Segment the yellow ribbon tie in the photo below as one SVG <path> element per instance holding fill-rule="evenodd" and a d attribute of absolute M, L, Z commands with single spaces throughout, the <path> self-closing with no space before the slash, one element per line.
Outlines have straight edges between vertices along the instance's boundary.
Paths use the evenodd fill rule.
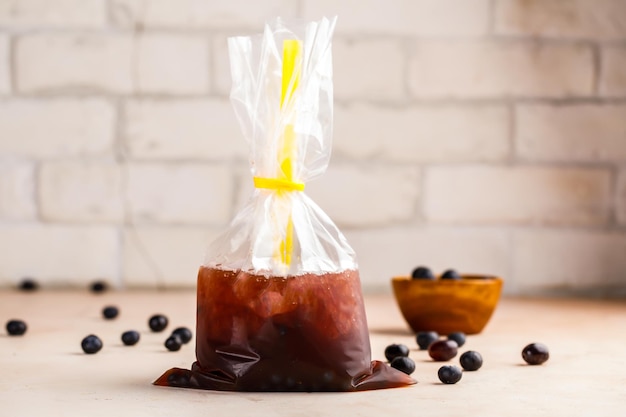
<path fill-rule="evenodd" d="M 254 177 L 253 179 L 255 187 L 265 189 L 285 191 L 303 191 L 305 187 L 305 183 L 290 181 L 290 180 L 274 178 Z"/>

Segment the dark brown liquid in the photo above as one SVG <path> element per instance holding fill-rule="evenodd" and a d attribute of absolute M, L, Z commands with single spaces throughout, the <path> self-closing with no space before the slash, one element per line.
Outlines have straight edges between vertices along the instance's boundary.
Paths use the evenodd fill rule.
<path fill-rule="evenodd" d="M 353 270 L 338 274 L 306 275 L 284 278 L 261 276 L 202 267 L 199 271 L 196 348 L 197 360 L 190 371 L 176 368 L 168 371 L 154 383 L 160 385 L 225 390 L 250 391 L 351 391 L 402 386 L 416 383 L 410 377 L 377 361 L 371 362 L 369 337 L 358 272 Z"/>

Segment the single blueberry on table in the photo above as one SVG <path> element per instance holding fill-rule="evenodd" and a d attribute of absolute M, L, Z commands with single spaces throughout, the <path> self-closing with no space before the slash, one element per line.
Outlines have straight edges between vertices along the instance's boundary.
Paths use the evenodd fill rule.
<path fill-rule="evenodd" d="M 441 382 L 445 384 L 455 384 L 461 379 L 462 375 L 462 371 L 457 366 L 451 365 L 446 365 L 441 367 L 438 371 L 438 376 Z"/>
<path fill-rule="evenodd" d="M 119 310 L 117 307 L 113 306 L 107 306 L 102 310 L 102 314 L 104 318 L 110 320 L 116 318 L 119 314 Z"/>
<path fill-rule="evenodd" d="M 415 365 L 414 361 L 410 358 L 401 356 L 402 357 L 397 357 L 392 360 L 390 364 L 391 367 L 396 369 L 408 375 L 412 374 L 415 370 Z"/>
<path fill-rule="evenodd" d="M 22 291 L 28 292 L 32 292 L 38 290 L 39 286 L 39 285 L 34 279 L 30 278 L 24 278 L 20 283 L 18 288 Z"/>
<path fill-rule="evenodd" d="M 15 319 L 11 320 L 10 320 L 6 323 L 6 327 L 7 333 L 11 336 L 19 336 L 23 335 L 26 331 L 27 330 L 27 326 L 25 322 L 21 320 Z"/>
<path fill-rule="evenodd" d="M 128 331 L 127 331 L 122 334 L 121 339 L 125 346 L 130 346 L 134 345 L 139 342 L 140 336 L 139 332 L 132 330 Z"/>
<path fill-rule="evenodd" d="M 161 314 L 156 314 L 152 316 L 151 316 L 148 323 L 150 328 L 153 332 L 160 332 L 164 330 L 167 326 L 169 322 L 166 316 L 165 316 Z"/>
<path fill-rule="evenodd" d="M 178 336 L 183 344 L 186 344 L 190 342 L 193 336 L 193 335 L 190 329 L 186 327 L 178 327 L 172 331 L 172 335 L 174 335 Z"/>
<path fill-rule="evenodd" d="M 428 349 L 429 356 L 436 361 L 447 361 L 453 358 L 457 355 L 458 349 L 458 344 L 453 340 L 440 340 L 431 344 Z"/>
<path fill-rule="evenodd" d="M 546 345 L 539 343 L 532 343 L 524 347 L 522 354 L 523 359 L 530 365 L 539 365 L 545 363 L 549 358 L 549 351 Z"/>
<path fill-rule="evenodd" d="M 83 351 L 88 354 L 94 354 L 101 350 L 103 346 L 101 339 L 97 336 L 92 334 L 87 336 L 82 340 L 81 345 Z"/>
<path fill-rule="evenodd" d="M 450 340 L 455 340 L 453 341 L 457 342 L 458 347 L 460 347 L 464 345 L 466 341 L 466 337 L 465 333 L 461 332 L 453 332 L 449 334 L 448 334 L 447 338 Z"/>
<path fill-rule="evenodd" d="M 170 351 L 176 351 L 180 350 L 182 344 L 180 338 L 177 336 L 171 336 L 166 339 L 166 340 L 164 344 L 166 348 Z"/>
<path fill-rule="evenodd" d="M 478 352 L 474 351 L 466 351 L 461 355 L 460 359 L 460 363 L 462 367 L 465 371 L 476 371 L 482 366 L 483 362 L 482 356 Z"/>
<path fill-rule="evenodd" d="M 420 349 L 421 350 L 425 350 L 433 343 L 439 339 L 439 334 L 434 331 L 422 331 L 417 333 L 416 337 L 416 341 Z"/>
<path fill-rule="evenodd" d="M 397 357 L 407 357 L 409 354 L 409 350 L 407 346 L 402 344 L 392 344 L 387 346 L 384 353 L 386 358 L 390 362 Z"/>

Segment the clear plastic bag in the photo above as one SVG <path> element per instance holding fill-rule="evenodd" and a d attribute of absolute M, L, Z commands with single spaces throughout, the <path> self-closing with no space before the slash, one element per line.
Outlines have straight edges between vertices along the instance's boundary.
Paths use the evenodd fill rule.
<path fill-rule="evenodd" d="M 210 246 L 205 263 L 199 270 L 196 346 L 197 360 L 190 371 L 176 368 L 165 373 L 154 383 L 162 385 L 224 390 L 257 391 L 349 391 L 411 385 L 415 380 L 383 363 L 371 360 L 369 337 L 355 255 L 345 238 L 327 215 L 303 192 L 305 183 L 326 171 L 331 152 L 333 100 L 331 39 L 336 19 L 325 19 L 289 28 L 279 19 L 266 26 L 262 36 L 229 38 L 229 46 L 233 83 L 231 98 L 242 129 L 251 149 L 251 169 L 255 187 L 252 197 L 234 219 L 226 232 Z"/>

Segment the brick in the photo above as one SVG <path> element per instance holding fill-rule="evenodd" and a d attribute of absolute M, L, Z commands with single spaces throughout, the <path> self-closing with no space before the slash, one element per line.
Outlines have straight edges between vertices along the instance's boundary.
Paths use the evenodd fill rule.
<path fill-rule="evenodd" d="M 622 232 L 583 230 L 549 229 L 529 229 L 516 231 L 513 235 L 513 268 L 518 289 L 520 293 L 554 289 L 579 289 L 624 284 L 624 272 L 626 268 L 626 234 Z"/>
<path fill-rule="evenodd" d="M 460 166 L 458 167 L 430 167 L 425 174 L 424 205 L 425 214 L 428 219 L 437 222 L 450 222 L 542 224 L 579 225 L 604 224 L 608 221 L 611 196 L 611 176 L 608 170 L 589 168 L 506 167 Z"/>
<path fill-rule="evenodd" d="M 111 6 L 113 19 L 116 24 L 122 26 L 133 26 L 167 28 L 204 28 L 208 29 L 223 28 L 250 28 L 261 29 L 265 21 L 275 16 L 280 16 L 284 18 L 295 17 L 296 13 L 296 0 L 259 0 L 252 2 L 245 0 L 232 0 L 228 1 L 212 0 L 178 0 L 174 2 L 170 0 L 112 0 Z"/>
<path fill-rule="evenodd" d="M 626 225 L 626 168 L 622 169 L 619 175 L 618 181 L 616 205 L 617 217 L 618 222 L 623 225 Z"/>
<path fill-rule="evenodd" d="M 3 249 L 3 255 L 0 259 L 0 279 L 7 283 L 19 281 L 22 277 L 29 276 L 35 277 L 41 284 L 55 286 L 75 286 L 84 288 L 85 284 L 99 277 L 117 285 L 119 280 L 118 266 L 119 242 L 118 233 L 113 226 L 89 226 L 29 224 L 0 224 L 0 245 Z"/>
<path fill-rule="evenodd" d="M 35 201 L 35 184 L 34 165 L 28 162 L 6 161 L 0 162 L 0 220 L 30 220 L 36 217 L 37 211 Z"/>
<path fill-rule="evenodd" d="M 147 93 L 182 94 L 203 94 L 208 92 L 209 86 L 209 43 L 205 36 L 177 34 L 143 34 L 137 40 L 136 46 L 137 50 L 137 91 Z"/>
<path fill-rule="evenodd" d="M 363 287 L 367 291 L 391 291 L 390 280 L 393 276 L 408 276 L 417 265 L 427 265 L 439 274 L 450 267 L 466 273 L 488 274 L 503 277 L 505 284 L 504 289 L 507 293 L 513 286 L 510 275 L 510 236 L 504 229 L 490 228 L 438 227 L 432 226 L 420 227 L 416 226 L 404 227 L 397 227 L 344 230 L 346 236 L 356 253 Z"/>
<path fill-rule="evenodd" d="M 132 38 L 124 35 L 104 34 L 84 34 L 41 33 L 28 35 L 18 38 L 15 51 L 16 81 L 18 92 L 29 93 L 66 91 L 109 93 L 130 93 L 133 89 L 132 71 L 133 55 Z"/>
<path fill-rule="evenodd" d="M 10 75 L 11 71 L 10 66 L 10 56 L 9 37 L 0 34 L 0 93 L 6 93 L 10 92 Z"/>
<path fill-rule="evenodd" d="M 84 161 L 61 161 L 59 162 L 45 162 L 40 167 L 38 189 L 41 217 L 48 221 L 75 222 L 122 222 L 124 215 L 124 194 L 121 168 L 115 163 Z"/>
<path fill-rule="evenodd" d="M 534 96 L 556 98 L 591 95 L 593 91 L 593 78 L 594 74 L 592 53 L 589 46 L 577 44 L 544 44 L 516 41 L 419 40 L 414 43 L 412 56 L 409 65 L 409 85 L 414 98 L 482 98 L 515 96 L 522 97 Z"/>
<path fill-rule="evenodd" d="M 332 164 L 327 172 L 318 179 L 307 184 L 307 193 L 340 227 L 373 226 L 411 220 L 415 216 L 418 199 L 420 192 L 420 176 L 417 168 L 409 167 L 353 166 L 345 164 Z"/>
<path fill-rule="evenodd" d="M 338 32 L 353 33 L 434 36 L 448 35 L 453 36 L 473 36 L 486 34 L 488 29 L 489 0 L 468 0 L 460 2 L 452 0 L 357 0 L 339 2 L 332 0 L 305 0 L 303 4 L 303 15 L 310 19 L 325 15 L 339 15 L 337 28 Z"/>
<path fill-rule="evenodd" d="M 561 106 L 539 105 L 519 105 L 516 109 L 516 137 L 517 149 L 521 157 L 529 160 L 593 162 L 598 161 L 626 161 L 626 105 L 607 105 L 579 104 Z"/>
<path fill-rule="evenodd" d="M 0 107 L 0 139 L 0 153 L 39 158 L 75 156 L 102 155 L 113 152 L 115 112 L 111 103 L 104 100 L 94 99 L 52 99 L 46 100 L 18 99 L 3 101 Z"/>
<path fill-rule="evenodd" d="M 129 153 L 135 159 L 208 159 L 221 160 L 247 156 L 248 147 L 238 125 L 231 105 L 227 100 L 213 99 L 194 99 L 190 100 L 178 99 L 168 100 L 134 100 L 127 102 L 124 108 L 125 121 L 124 136 Z"/>
<path fill-rule="evenodd" d="M 405 55 L 401 43 L 397 41 L 383 40 L 350 41 L 338 39 L 333 42 L 333 80 L 335 97 L 339 99 L 355 99 L 398 100 L 405 96 L 404 80 L 405 68 Z"/>
<path fill-rule="evenodd" d="M 495 4 L 494 20 L 496 34 L 564 38 L 607 40 L 626 39 L 626 3 L 622 0 L 497 0 Z"/>
<path fill-rule="evenodd" d="M 599 88 L 601 95 L 612 97 L 622 97 L 626 96 L 626 47 L 605 47 L 602 49 L 601 76 Z"/>
<path fill-rule="evenodd" d="M 191 288 L 196 286 L 198 269 L 204 260 L 204 254 L 209 242 L 217 235 L 216 231 L 195 227 L 188 227 L 144 226 L 135 228 L 129 228 L 124 231 L 123 240 L 124 244 L 123 253 L 123 282 L 126 287 L 186 287 Z"/>
<path fill-rule="evenodd" d="M 38 28 L 44 27 L 67 28 L 101 28 L 105 26 L 107 21 L 107 9 L 106 0 L 5 0 L 0 3 L 0 26 L 10 28 L 27 28 L 31 27 Z"/>
<path fill-rule="evenodd" d="M 335 107 L 333 154 L 340 156 L 361 159 L 378 159 L 403 162 L 497 161 L 507 158 L 510 152 L 509 135 L 509 118 L 507 110 L 502 106 L 412 106 L 399 109 L 361 104 Z"/>
<path fill-rule="evenodd" d="M 225 96 L 228 96 L 230 92 L 232 84 L 230 69 L 230 60 L 227 41 L 228 35 L 222 34 L 214 36 L 211 41 L 211 60 L 213 73 L 212 86 L 212 92 Z"/>
<path fill-rule="evenodd" d="M 139 223 L 152 222 L 175 224 L 213 224 L 222 225 L 230 221 L 233 186 L 233 179 L 230 170 L 223 166 L 212 166 L 204 164 L 158 164 L 131 164 L 128 168 L 128 185 L 127 189 L 128 201 L 131 217 Z"/>

